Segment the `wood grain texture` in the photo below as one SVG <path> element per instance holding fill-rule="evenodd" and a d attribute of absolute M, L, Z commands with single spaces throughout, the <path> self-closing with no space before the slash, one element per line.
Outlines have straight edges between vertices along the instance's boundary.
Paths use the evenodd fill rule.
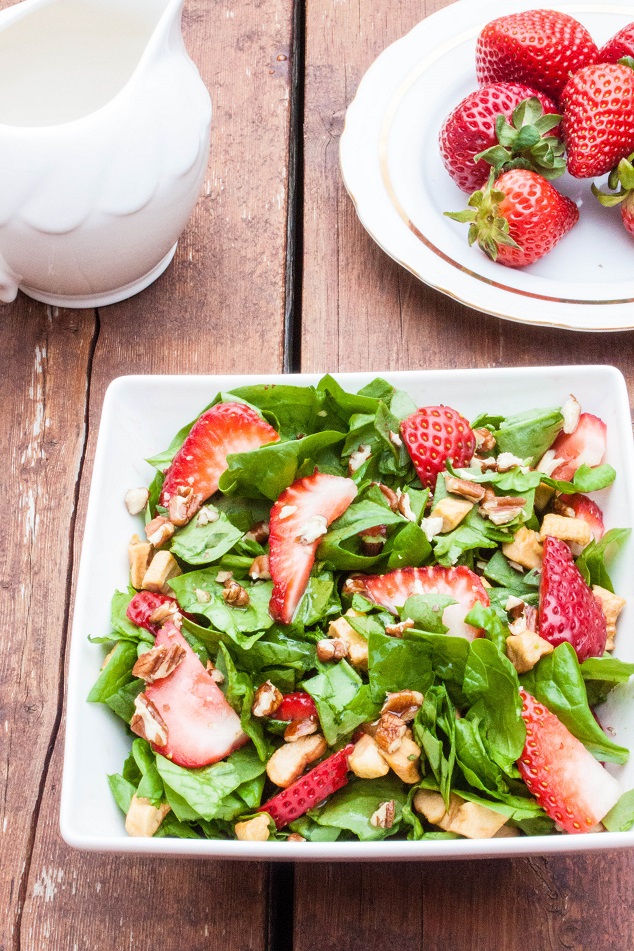
<path fill-rule="evenodd" d="M 13 631 L 11 649 L 5 636 L 0 644 L 3 719 L 12 742 L 2 745 L 5 830 L 0 867 L 0 950 L 5 951 L 112 951 L 130 947 L 140 951 L 225 948 L 258 951 L 267 945 L 267 866 L 210 862 L 152 861 L 74 852 L 61 841 L 58 829 L 63 730 L 59 730 L 64 638 L 70 593 L 69 558 L 76 569 L 103 394 L 110 380 L 124 373 L 279 372 L 283 357 L 292 0 L 244 0 L 227 3 L 187 0 L 183 20 L 186 45 L 211 92 L 214 114 L 208 175 L 192 219 L 165 274 L 141 295 L 95 313 L 62 312 L 46 318 L 46 309 L 23 298 L 2 309 L 4 379 L 10 381 L 11 400 L 0 407 L 15 464 L 1 476 L 9 482 L 5 496 L 14 498 L 2 603 L 3 631 Z M 45 403 L 33 397 L 34 362 L 46 343 Z M 85 452 L 74 539 L 71 531 L 78 467 Z"/>
<path fill-rule="evenodd" d="M 340 177 L 337 145 L 347 107 L 365 70 L 385 46 L 402 36 L 423 17 L 446 5 L 443 0 L 421 4 L 416 0 L 368 5 L 360 0 L 307 0 L 303 246 L 302 367 L 303 371 L 485 367 L 555 364 L 608 363 L 620 367 L 634 393 L 634 334 L 577 334 L 515 324 L 477 313 L 427 287 L 386 256 L 362 228 Z M 321 951 L 397 948 L 401 951 L 586 951 L 629 951 L 634 942 L 634 921 L 630 910 L 634 851 L 611 855 L 409 865 L 297 866 L 295 886 L 295 951 L 310 951 L 319 929 Z"/>

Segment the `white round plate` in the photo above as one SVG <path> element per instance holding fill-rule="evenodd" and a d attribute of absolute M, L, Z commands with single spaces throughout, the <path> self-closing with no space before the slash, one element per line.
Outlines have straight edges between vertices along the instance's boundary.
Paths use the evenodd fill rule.
<path fill-rule="evenodd" d="M 347 112 L 339 153 L 344 180 L 363 226 L 389 255 L 427 284 L 473 308 L 497 316 L 526 323 L 588 331 L 614 331 L 634 328 L 634 240 L 624 231 L 618 209 L 604 209 L 590 193 L 590 180 L 576 180 L 565 174 L 555 185 L 580 206 L 580 222 L 544 259 L 519 271 L 493 263 L 476 247 L 467 246 L 467 227 L 443 216 L 443 212 L 464 209 L 468 196 L 459 190 L 443 168 L 438 147 L 438 133 L 446 115 L 475 87 L 475 41 L 484 24 L 509 11 L 504 0 L 459 0 L 426 19 L 383 52 L 366 73 Z M 548 5 L 578 18 L 589 30 L 599 46 L 634 17 L 634 0 L 613 3 L 566 1 Z M 539 2 L 514 4 L 513 11 L 538 7 Z"/>

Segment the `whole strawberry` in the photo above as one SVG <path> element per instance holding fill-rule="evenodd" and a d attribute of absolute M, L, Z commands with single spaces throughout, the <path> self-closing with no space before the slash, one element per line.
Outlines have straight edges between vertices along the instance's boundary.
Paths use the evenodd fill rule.
<path fill-rule="evenodd" d="M 630 23 L 617 32 L 599 51 L 598 63 L 617 63 L 621 58 L 629 56 L 634 58 L 634 23 Z"/>
<path fill-rule="evenodd" d="M 634 238 L 634 153 L 627 159 L 621 159 L 616 169 L 611 172 L 607 182 L 610 189 L 620 189 L 613 193 L 601 191 L 593 183 L 592 191 L 601 203 L 607 207 L 619 205 L 622 219 L 625 228 Z"/>
<path fill-rule="evenodd" d="M 562 142 L 557 138 L 560 118 L 555 104 L 548 96 L 525 85 L 514 83 L 491 83 L 469 94 L 448 116 L 441 127 L 439 142 L 442 161 L 450 176 L 463 191 L 470 193 L 486 184 L 491 166 L 502 169 L 519 165 L 541 172 L 545 177 L 554 178 L 566 171 Z"/>
<path fill-rule="evenodd" d="M 585 66 L 597 62 L 598 49 L 587 30 L 574 18 L 566 14 L 550 10 L 531 10 L 501 17 L 487 24 L 478 37 L 476 49 L 476 70 L 478 81 L 482 84 L 500 81 L 525 83 L 558 99 L 571 74 Z"/>
<path fill-rule="evenodd" d="M 475 437 L 467 420 L 451 407 L 440 405 L 419 408 L 406 419 L 401 422 L 400 433 L 421 482 L 426 487 L 434 489 L 439 472 L 444 471 L 446 461 L 450 459 L 457 468 L 468 464 L 475 452 Z"/>
<path fill-rule="evenodd" d="M 584 68 L 571 77 L 564 90 L 561 99 L 563 114 L 563 132 L 568 154 L 568 170 L 575 178 L 589 178 L 599 176 L 609 171 L 634 150 L 634 70 L 624 64 L 599 64 Z"/>
<path fill-rule="evenodd" d="M 511 267 L 522 267 L 535 262 L 549 252 L 578 221 L 578 208 L 572 200 L 562 195 L 545 179 L 533 172 L 522 169 L 506 171 L 483 190 L 474 193 L 468 203 L 468 208 L 461 212 L 445 214 L 454 220 L 469 223 L 469 244 L 477 243 L 487 256 L 501 264 Z"/>

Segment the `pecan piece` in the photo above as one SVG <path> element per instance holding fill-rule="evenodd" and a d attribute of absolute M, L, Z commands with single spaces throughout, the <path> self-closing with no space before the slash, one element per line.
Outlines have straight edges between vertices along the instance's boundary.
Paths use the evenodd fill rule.
<path fill-rule="evenodd" d="M 269 556 L 265 554 L 256 557 L 253 561 L 250 567 L 249 572 L 250 577 L 254 580 L 262 579 L 263 580 L 267 580 L 271 579 L 271 576 L 269 564 Z"/>
<path fill-rule="evenodd" d="M 474 482 L 449 475 L 445 475 L 445 484 L 448 492 L 462 497 L 473 502 L 479 502 L 483 500 L 485 495 L 485 490 L 484 486 Z"/>
<path fill-rule="evenodd" d="M 134 707 L 135 712 L 130 723 L 130 729 L 140 737 L 160 747 L 164 746 L 167 742 L 167 727 L 156 707 L 142 692 L 136 698 Z"/>
<path fill-rule="evenodd" d="M 191 486 L 179 486 L 174 494 L 170 496 L 168 504 L 168 509 L 170 520 L 173 524 L 180 527 L 186 525 L 202 506 L 203 499 L 200 493 L 195 493 Z"/>
<path fill-rule="evenodd" d="M 387 624 L 385 627 L 385 633 L 390 636 L 402 638 L 404 631 L 415 627 L 415 622 L 409 618 L 393 624 Z"/>
<path fill-rule="evenodd" d="M 477 454 L 489 453 L 496 447 L 496 441 L 491 431 L 487 428 L 474 429 L 473 432 L 475 439 L 475 448 Z"/>
<path fill-rule="evenodd" d="M 259 521 L 253 525 L 249 531 L 244 535 L 245 539 L 251 540 L 263 545 L 268 540 L 269 534 L 269 523 L 266 521 Z"/>
<path fill-rule="evenodd" d="M 352 575 L 345 582 L 342 589 L 342 593 L 350 597 L 356 593 L 364 595 L 366 592 L 366 586 L 364 578 L 362 575 Z"/>
<path fill-rule="evenodd" d="M 275 685 L 268 679 L 255 692 L 254 698 L 251 710 L 253 716 L 260 718 L 269 717 L 273 715 L 279 707 L 283 699 L 283 695 Z"/>
<path fill-rule="evenodd" d="M 145 526 L 145 531 L 147 539 L 153 546 L 157 548 L 161 546 L 173 536 L 175 528 L 171 521 L 164 516 L 157 516 Z"/>
<path fill-rule="evenodd" d="M 487 518 L 496 525 L 504 525 L 509 523 L 515 519 L 522 511 L 526 503 L 524 498 L 512 496 L 494 496 L 494 498 L 484 502 L 480 505 L 479 510 L 480 514 Z"/>
<path fill-rule="evenodd" d="M 343 640 L 336 638 L 326 638 L 317 642 L 316 647 L 316 653 L 317 657 L 321 662 L 334 661 L 338 661 L 348 656 L 348 646 Z"/>
<path fill-rule="evenodd" d="M 139 656 L 132 669 L 133 676 L 142 679 L 149 684 L 169 676 L 179 665 L 185 657 L 185 649 L 179 644 L 172 643 L 168 645 L 164 644 L 154 647 Z"/>
<path fill-rule="evenodd" d="M 394 823 L 395 817 L 395 800 L 391 800 L 382 803 L 376 811 L 372 814 L 370 821 L 371 825 L 378 828 L 391 829 Z"/>
<path fill-rule="evenodd" d="M 250 601 L 249 595 L 246 589 L 231 578 L 225 581 L 222 596 L 224 601 L 228 604 L 235 607 L 245 607 L 249 605 Z"/>
<path fill-rule="evenodd" d="M 401 691 L 387 694 L 387 698 L 381 709 L 381 715 L 388 713 L 394 714 L 405 722 L 409 722 L 413 720 L 423 703 L 423 694 L 417 691 L 407 689 Z"/>
<path fill-rule="evenodd" d="M 377 486 L 385 498 L 391 510 L 395 513 L 398 509 L 398 503 L 399 499 L 396 492 L 386 485 L 382 483 L 373 483 L 373 485 Z"/>
<path fill-rule="evenodd" d="M 295 742 L 302 737 L 316 733 L 318 729 L 318 719 L 313 716 L 291 721 L 284 731 L 283 737 L 286 742 Z"/>
<path fill-rule="evenodd" d="M 380 718 L 374 738 L 379 747 L 386 752 L 390 754 L 396 752 L 401 745 L 407 729 L 405 722 L 396 714 L 388 712 L 383 714 Z"/>

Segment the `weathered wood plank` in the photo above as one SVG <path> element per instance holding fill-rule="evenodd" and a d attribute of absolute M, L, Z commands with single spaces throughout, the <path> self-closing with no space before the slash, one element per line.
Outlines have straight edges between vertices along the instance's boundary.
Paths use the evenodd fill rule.
<path fill-rule="evenodd" d="M 209 87 L 215 109 L 207 180 L 191 222 L 181 238 L 175 260 L 157 283 L 137 297 L 100 311 L 96 346 L 91 366 L 88 435 L 75 538 L 76 567 L 103 394 L 111 379 L 123 373 L 185 373 L 278 371 L 282 366 L 286 239 L 289 88 L 292 0 L 220 4 L 189 0 L 183 19 L 186 45 Z M 41 755 L 26 742 L 20 754 L 11 748 L 11 781 L 36 793 L 48 743 L 57 740 L 47 775 L 34 842 L 16 835 L 1 865 L 15 886 L 1 947 L 20 947 L 25 951 L 134 947 L 140 949 L 264 948 L 267 939 L 266 894 L 268 883 L 266 866 L 207 862 L 162 862 L 77 853 L 66 847 L 59 838 L 58 819 L 63 730 L 55 731 L 64 611 L 68 598 L 65 575 L 58 583 L 70 546 L 68 531 L 78 455 L 73 456 L 73 392 L 64 380 L 63 400 L 71 399 L 67 422 L 59 414 L 58 455 L 70 472 L 65 484 L 48 462 L 41 470 L 51 514 L 45 528 L 55 553 L 48 578 L 41 578 L 43 561 L 36 562 L 37 608 L 31 611 L 39 653 L 23 661 L 24 675 L 39 684 L 27 694 L 46 695 L 29 715 L 35 719 L 44 705 L 49 718 L 39 720 Z M 87 383 L 87 355 L 68 346 L 68 376 L 75 370 L 83 400 Z M 17 520 L 16 547 L 23 559 L 24 511 Z M 21 630 L 26 615 L 15 598 L 16 617 L 6 629 Z M 29 591 L 29 578 L 16 569 L 8 578 L 18 586 L 23 581 Z M 7 309 L 18 327 L 24 312 L 15 306 Z M 20 394 L 29 383 L 16 380 L 11 392 Z M 32 782 L 20 771 L 32 759 Z M 80 424 L 85 414 L 83 401 L 77 410 Z M 20 874 L 24 874 L 22 895 L 17 896 Z M 89 344 L 92 332 L 92 314 L 87 321 Z M 46 661 L 51 670 L 40 686 Z M 40 652 L 46 635 L 48 654 Z"/>
<path fill-rule="evenodd" d="M 29 857 L 40 801 L 40 785 L 50 757 L 49 745 L 55 733 L 61 702 L 62 662 L 60 656 L 66 619 L 69 560 L 69 531 L 76 508 L 76 482 L 85 440 L 87 369 L 94 330 L 94 313 L 64 311 L 56 314 L 20 295 L 13 305 L 0 308 L 1 327 L 0 377 L 3 381 L 3 398 L 0 402 L 0 429 L 4 437 L 0 490 L 5 512 L 0 609 L 0 718 L 3 724 L 0 745 L 0 908 L 0 947 L 8 949 L 18 945 L 14 931 L 26 890 Z"/>
<path fill-rule="evenodd" d="M 386 45 L 402 36 L 422 18 L 445 5 L 444 0 L 422 4 L 414 0 L 369 6 L 357 0 L 307 0 L 303 262 L 302 367 L 304 371 L 439 368 L 605 362 L 620 366 L 630 385 L 634 384 L 634 335 L 574 334 L 514 324 L 476 313 L 423 285 L 384 254 L 361 227 L 342 182 L 338 162 L 338 141 L 347 107 L 365 70 Z M 321 951 L 398 947 L 402 951 L 475 951 L 482 948 L 539 951 L 566 948 L 626 949 L 632 946 L 634 927 L 630 911 L 632 852 L 613 855 L 414 865 L 297 866 L 295 885 L 295 951 L 313 949 L 317 928 Z"/>

